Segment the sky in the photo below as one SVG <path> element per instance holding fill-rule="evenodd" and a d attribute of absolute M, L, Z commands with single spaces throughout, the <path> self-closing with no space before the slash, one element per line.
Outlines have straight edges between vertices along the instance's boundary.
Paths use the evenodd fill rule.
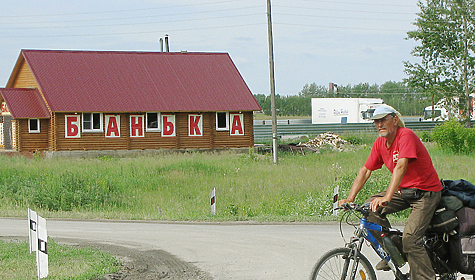
<path fill-rule="evenodd" d="M 2 2 L 0 13 L 0 87 L 5 87 L 21 49 L 160 51 L 159 39 L 168 34 L 170 52 L 228 52 L 253 94 L 270 95 L 269 47 L 266 0 L 93 0 L 71 1 L 49 0 L 16 0 Z M 306 84 L 314 83 L 327 87 L 330 82 L 342 85 L 355 85 L 360 83 L 381 84 L 387 81 L 401 81 L 405 78 L 403 61 L 417 61 L 410 53 L 417 42 L 405 39 L 408 31 L 415 30 L 414 22 L 419 11 L 416 0 L 286 0 L 271 0 L 276 95 L 284 96 L 298 94 Z"/>

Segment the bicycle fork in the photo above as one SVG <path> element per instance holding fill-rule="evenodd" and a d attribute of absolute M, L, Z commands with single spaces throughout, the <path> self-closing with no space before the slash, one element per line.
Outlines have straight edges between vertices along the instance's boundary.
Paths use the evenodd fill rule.
<path fill-rule="evenodd" d="M 361 251 L 363 243 L 364 243 L 364 239 L 363 235 L 358 237 L 353 237 L 347 245 L 347 247 L 351 249 L 350 252 L 345 261 L 341 280 L 346 280 L 347 274 L 347 273 L 351 260 L 353 260 L 352 266 L 350 272 L 351 270 L 351 275 L 349 279 L 352 280 L 356 278 L 356 275 L 358 271 L 358 266 L 360 258 L 359 255 Z"/>

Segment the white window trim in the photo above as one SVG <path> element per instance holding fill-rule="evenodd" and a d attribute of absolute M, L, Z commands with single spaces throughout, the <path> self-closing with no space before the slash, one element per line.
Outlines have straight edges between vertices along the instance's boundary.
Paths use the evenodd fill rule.
<path fill-rule="evenodd" d="M 28 119 L 28 125 L 29 133 L 40 133 L 40 119 L 34 118 L 30 119 Z M 38 129 L 36 130 L 32 130 L 30 126 L 30 122 L 31 120 L 35 120 L 37 121 L 37 125 Z"/>
<path fill-rule="evenodd" d="M 146 115 L 146 132 L 161 132 L 161 114 L 158 112 L 147 112 Z M 148 114 L 150 114 L 151 113 L 155 113 L 157 114 L 157 118 L 158 126 L 157 128 L 149 128 L 148 125 Z"/>
<path fill-rule="evenodd" d="M 219 131 L 229 131 L 230 129 L 230 113 L 228 112 L 216 112 L 216 130 Z M 218 125 L 218 113 L 226 113 L 226 127 L 222 128 L 219 128 Z"/>
<path fill-rule="evenodd" d="M 103 113 L 93 112 L 89 112 L 91 113 L 82 113 L 82 123 L 81 121 L 82 128 L 82 132 L 103 132 L 104 130 L 104 126 Z M 84 114 L 91 114 L 91 120 L 93 123 L 93 114 L 100 114 L 100 128 L 98 129 L 93 129 L 95 128 L 89 129 L 85 129 L 84 122 Z M 92 126 L 93 128 L 93 124 L 92 122 Z"/>

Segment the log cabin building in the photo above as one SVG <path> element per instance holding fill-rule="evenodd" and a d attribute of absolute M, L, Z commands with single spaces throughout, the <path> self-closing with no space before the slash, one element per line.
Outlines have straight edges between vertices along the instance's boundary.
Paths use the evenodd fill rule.
<path fill-rule="evenodd" d="M 22 50 L 5 88 L 0 88 L 2 115 L 0 126 L 0 143 L 4 148 L 22 152 L 55 151 L 177 149 L 211 149 L 244 148 L 253 146 L 253 111 L 262 110 L 227 53 L 217 53 L 89 51 Z"/>

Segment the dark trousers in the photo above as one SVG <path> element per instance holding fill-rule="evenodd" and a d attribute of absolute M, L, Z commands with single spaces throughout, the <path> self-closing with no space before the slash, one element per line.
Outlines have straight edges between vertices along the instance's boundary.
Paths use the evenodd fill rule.
<path fill-rule="evenodd" d="M 411 280 L 415 280 L 424 279 L 431 280 L 435 279 L 435 273 L 425 247 L 423 245 L 423 238 L 433 215 L 441 197 L 441 192 L 426 192 L 415 190 L 413 192 L 405 193 L 403 198 L 400 192 L 395 193 L 390 202 L 385 207 L 379 208 L 377 212 L 371 213 L 368 217 L 368 221 L 373 222 L 386 227 L 390 227 L 390 223 L 386 217 L 386 215 L 406 209 L 410 207 L 411 211 L 403 231 L 403 249 L 407 256 L 410 268 Z M 367 202 L 372 200 L 377 197 L 382 197 L 387 193 L 384 191 L 370 197 Z"/>

